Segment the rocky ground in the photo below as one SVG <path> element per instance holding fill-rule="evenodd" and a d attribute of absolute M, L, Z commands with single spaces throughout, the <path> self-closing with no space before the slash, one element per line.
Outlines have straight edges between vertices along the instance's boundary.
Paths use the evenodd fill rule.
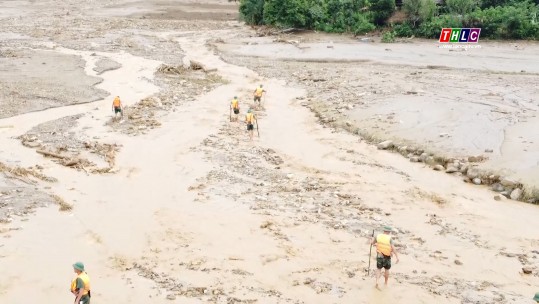
<path fill-rule="evenodd" d="M 305 88 L 308 93 L 302 104 L 313 112 L 322 124 L 335 128 L 343 129 L 360 136 L 369 142 L 377 144 L 380 149 L 394 150 L 406 157 L 412 162 L 425 163 L 435 170 L 458 175 L 465 182 L 480 185 L 488 185 L 492 190 L 512 199 L 533 203 L 539 202 L 539 194 L 534 180 L 530 178 L 524 179 L 515 178 L 511 171 L 482 166 L 494 151 L 491 147 L 475 153 L 466 151 L 455 152 L 454 148 L 442 146 L 432 140 L 418 141 L 413 139 L 413 135 L 402 132 L 396 135 L 390 131 L 400 125 L 398 109 L 382 115 L 372 113 L 371 109 L 387 104 L 387 100 L 398 100 L 412 97 L 416 100 L 452 100 L 455 90 L 431 90 L 439 85 L 439 79 L 451 79 L 451 87 L 467 92 L 456 97 L 460 103 L 489 103 L 489 101 L 478 101 L 477 98 L 496 98 L 510 101 L 510 105 L 495 101 L 490 111 L 496 120 L 502 120 L 510 124 L 536 117 L 537 110 L 518 110 L 532 106 L 533 98 L 523 100 L 522 96 L 532 97 L 537 93 L 533 83 L 537 80 L 535 74 L 520 74 L 496 73 L 472 70 L 457 70 L 434 66 L 420 67 L 399 66 L 371 63 L 353 64 L 329 60 L 294 61 L 242 56 L 232 53 L 222 53 L 222 58 L 228 62 L 248 67 L 266 76 L 286 79 L 289 84 Z M 508 87 L 509 83 L 519 87 L 519 97 L 496 89 Z M 482 93 L 474 90 L 470 87 L 469 79 L 474 79 L 473 85 L 481 87 Z M 453 137 L 448 133 L 439 133 L 438 138 Z M 298 41 L 276 38 L 278 42 Z M 365 113 L 360 116 L 354 113 Z M 409 128 L 399 127 L 405 130 Z"/>

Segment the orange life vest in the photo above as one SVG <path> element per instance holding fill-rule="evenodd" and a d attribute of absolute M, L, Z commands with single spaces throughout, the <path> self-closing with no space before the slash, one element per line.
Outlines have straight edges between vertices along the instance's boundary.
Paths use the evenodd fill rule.
<path fill-rule="evenodd" d="M 237 99 L 233 99 L 235 100 L 232 100 L 231 104 L 233 109 L 238 109 L 239 107 L 239 101 Z"/>
<path fill-rule="evenodd" d="M 113 102 L 113 106 L 116 107 L 120 107 L 120 99 L 117 97 L 116 97 Z"/>
<path fill-rule="evenodd" d="M 263 89 L 261 87 L 257 87 L 259 88 L 256 88 L 255 92 L 255 96 L 257 97 L 261 97 L 263 93 Z"/>
<path fill-rule="evenodd" d="M 77 279 L 79 278 L 83 281 L 84 285 L 84 290 L 83 295 L 87 295 L 89 293 L 90 289 L 90 281 L 89 276 L 85 273 L 87 272 L 82 272 L 72 281 L 71 286 L 71 291 L 73 292 L 77 291 L 76 284 L 77 286 Z"/>
<path fill-rule="evenodd" d="M 253 124 L 254 120 L 254 114 L 252 113 L 247 113 L 246 118 L 246 122 L 250 124 Z"/>
<path fill-rule="evenodd" d="M 378 234 L 376 238 L 376 242 L 377 252 L 378 252 L 386 256 L 390 256 L 391 254 L 391 236 L 387 234 Z"/>

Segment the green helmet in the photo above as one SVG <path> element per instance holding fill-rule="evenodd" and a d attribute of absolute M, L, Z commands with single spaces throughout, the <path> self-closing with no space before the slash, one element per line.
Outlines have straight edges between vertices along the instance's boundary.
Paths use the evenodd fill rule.
<path fill-rule="evenodd" d="M 539 292 L 538 292 L 534 295 L 536 296 L 532 299 L 534 300 L 538 302 L 539 302 Z"/>
<path fill-rule="evenodd" d="M 247 113 L 251 113 L 253 111 L 250 109 L 248 109 Z"/>
<path fill-rule="evenodd" d="M 84 271 L 84 264 L 81 262 L 77 262 L 73 264 L 73 268 L 74 268 L 80 271 Z"/>
<path fill-rule="evenodd" d="M 262 88 L 263 86 L 261 83 L 260 87 Z"/>
<path fill-rule="evenodd" d="M 234 99 L 237 99 L 237 96 L 234 96 Z"/>

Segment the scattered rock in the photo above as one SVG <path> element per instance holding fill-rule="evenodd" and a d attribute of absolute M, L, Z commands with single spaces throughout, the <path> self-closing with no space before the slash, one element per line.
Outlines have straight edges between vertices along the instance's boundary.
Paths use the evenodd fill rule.
<path fill-rule="evenodd" d="M 177 297 L 173 294 L 168 294 L 166 298 L 169 300 L 175 300 L 176 298 Z"/>
<path fill-rule="evenodd" d="M 445 172 L 448 173 L 452 173 L 460 171 L 458 169 L 458 168 L 453 165 L 449 165 L 446 170 Z"/>
<path fill-rule="evenodd" d="M 476 178 L 473 179 L 472 182 L 477 185 L 480 185 L 482 183 L 481 179 L 476 177 Z"/>
<path fill-rule="evenodd" d="M 443 171 L 445 169 L 444 166 L 437 164 L 439 165 L 436 165 L 432 168 L 436 171 Z"/>
<path fill-rule="evenodd" d="M 503 200 L 502 199 L 502 196 L 498 195 L 496 195 L 495 197 L 494 195 L 494 200 L 499 201 Z"/>
<path fill-rule="evenodd" d="M 462 265 L 462 262 L 460 260 L 456 260 L 453 262 L 457 265 Z"/>
<path fill-rule="evenodd" d="M 485 149 L 485 152 L 488 153 L 493 153 L 493 149 Z"/>
<path fill-rule="evenodd" d="M 384 141 L 378 144 L 378 149 L 384 150 L 392 148 L 394 145 L 392 141 L 390 140 L 386 140 L 388 141 Z"/>
<path fill-rule="evenodd" d="M 509 178 L 505 177 L 500 180 L 500 184 L 504 186 L 505 187 L 509 188 L 513 188 L 519 183 Z"/>
<path fill-rule="evenodd" d="M 472 168 L 468 168 L 466 175 L 468 177 L 471 179 L 472 179 L 476 178 L 480 176 L 480 172 L 478 168 L 474 167 L 470 167 Z"/>
<path fill-rule="evenodd" d="M 526 267 L 522 267 L 522 270 L 524 274 L 531 274 L 533 272 L 533 268 L 529 266 L 524 266 Z"/>
<path fill-rule="evenodd" d="M 410 157 L 410 161 L 413 162 L 420 162 L 419 157 L 415 156 L 411 156 L 413 157 Z"/>
<path fill-rule="evenodd" d="M 518 188 L 515 189 L 511 192 L 510 197 L 513 200 L 519 200 L 521 197 L 523 192 L 522 189 Z"/>
<path fill-rule="evenodd" d="M 501 192 L 505 190 L 505 188 L 499 183 L 494 183 L 491 187 L 492 190 L 496 192 Z"/>

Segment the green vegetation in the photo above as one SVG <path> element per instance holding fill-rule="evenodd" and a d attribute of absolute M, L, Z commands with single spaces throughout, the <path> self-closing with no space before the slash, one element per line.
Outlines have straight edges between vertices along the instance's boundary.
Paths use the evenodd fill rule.
<path fill-rule="evenodd" d="M 386 42 L 394 41 L 395 37 L 412 37 L 438 38 L 442 28 L 461 27 L 476 27 L 481 28 L 481 37 L 496 39 L 528 39 L 539 40 L 539 0 L 446 0 L 441 4 L 436 4 L 435 0 L 404 0 L 402 10 L 407 18 L 398 22 L 392 22 L 392 17 L 396 9 L 394 0 L 241 0 L 240 13 L 242 17 L 249 25 L 269 25 L 283 28 L 292 27 L 338 33 L 349 32 L 357 35 L 368 33 L 378 28 L 387 29 L 384 35 Z"/>

